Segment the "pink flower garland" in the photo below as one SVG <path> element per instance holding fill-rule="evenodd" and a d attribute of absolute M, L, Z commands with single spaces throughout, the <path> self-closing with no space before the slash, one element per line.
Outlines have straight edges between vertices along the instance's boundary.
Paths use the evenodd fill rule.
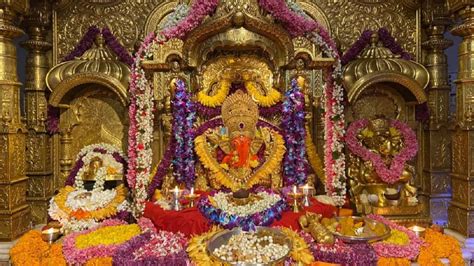
<path fill-rule="evenodd" d="M 383 223 L 387 225 L 391 228 L 402 232 L 406 234 L 410 240 L 409 244 L 405 245 L 401 245 L 389 244 L 381 242 L 377 242 L 372 245 L 374 249 L 379 257 L 383 257 L 392 258 L 390 257 L 399 258 L 406 258 L 412 260 L 414 260 L 418 255 L 422 246 L 427 244 L 412 231 L 407 228 L 397 224 L 381 216 L 372 214 L 367 216 L 369 218 Z"/>
<path fill-rule="evenodd" d="M 148 198 L 147 187 L 151 172 L 152 154 L 151 146 L 153 126 L 153 91 L 151 86 L 145 77 L 145 73 L 141 66 L 141 62 L 150 55 L 151 47 L 155 44 L 162 44 L 172 38 L 182 38 L 202 22 L 207 15 L 214 11 L 218 4 L 218 0 L 195 0 L 187 16 L 174 27 L 170 29 L 166 29 L 161 33 L 157 35 L 151 33 L 147 36 L 137 52 L 131 72 L 129 118 L 130 118 L 128 155 L 129 159 L 129 168 L 127 174 L 127 181 L 134 190 L 134 213 L 135 217 L 139 217 L 143 213 L 146 199 Z"/>
<path fill-rule="evenodd" d="M 110 219 L 112 220 L 107 220 L 97 227 L 93 228 L 83 231 L 72 233 L 68 235 L 64 238 L 63 245 L 63 253 L 66 259 L 69 263 L 73 265 L 78 264 L 84 264 L 89 260 L 93 258 L 102 257 L 108 257 L 113 255 L 115 250 L 121 245 L 107 245 L 109 246 L 102 245 L 81 249 L 76 248 L 76 240 L 78 236 L 87 234 L 101 228 L 109 226 L 115 226 L 128 224 L 122 220 Z"/>
<path fill-rule="evenodd" d="M 325 111 L 323 119 L 323 123 L 325 127 L 325 163 L 326 184 L 325 182 L 326 193 L 333 198 L 337 205 L 342 206 L 345 202 L 346 187 L 345 166 L 345 159 L 343 151 L 344 124 L 343 89 L 337 82 L 342 76 L 342 67 L 340 57 L 337 50 L 336 44 L 327 31 L 316 21 L 308 19 L 302 14 L 292 11 L 288 6 L 285 0 L 260 0 L 259 3 L 262 8 L 268 12 L 287 29 L 291 36 L 295 37 L 305 35 L 312 42 L 321 47 L 326 56 L 334 58 L 335 62 L 332 69 L 328 69 L 325 76 L 326 80 L 324 92 Z"/>
<path fill-rule="evenodd" d="M 388 168 L 382 159 L 380 155 L 372 152 L 363 146 L 357 138 L 358 133 L 369 125 L 369 122 L 366 118 L 352 122 L 348 129 L 346 137 L 346 142 L 351 152 L 360 157 L 365 161 L 370 160 L 373 164 L 376 172 L 383 181 L 392 184 L 398 181 L 405 165 L 405 162 L 412 159 L 417 154 L 418 145 L 415 132 L 404 123 L 397 120 L 391 120 L 390 125 L 398 130 L 402 135 L 404 140 L 405 146 L 392 160 L 390 167 Z"/>

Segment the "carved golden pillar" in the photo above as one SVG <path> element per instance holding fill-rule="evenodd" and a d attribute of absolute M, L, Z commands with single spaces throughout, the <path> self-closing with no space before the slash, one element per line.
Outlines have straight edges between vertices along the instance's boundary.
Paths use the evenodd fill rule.
<path fill-rule="evenodd" d="M 47 41 L 46 36 L 50 27 L 51 19 L 51 7 L 48 1 L 32 1 L 29 14 L 25 22 L 26 30 L 30 40 L 24 41 L 23 46 L 29 51 L 28 55 L 26 71 L 25 98 L 27 126 L 28 133 L 26 139 L 26 171 L 29 178 L 28 183 L 28 195 L 27 199 L 30 205 L 33 224 L 46 223 L 47 219 L 47 214 L 48 202 L 54 191 L 54 182 L 52 173 L 51 152 L 51 141 L 50 137 L 47 133 L 45 124 L 47 108 L 46 89 L 45 78 L 49 68 L 47 53 L 52 47 L 51 43 Z"/>
<path fill-rule="evenodd" d="M 448 83 L 447 66 L 447 58 L 443 51 L 452 45 L 452 41 L 444 38 L 444 34 L 447 26 L 451 22 L 447 16 L 447 10 L 444 4 L 438 4 L 428 1 L 426 13 L 427 11 L 426 31 L 428 38 L 423 44 L 423 48 L 426 49 L 425 65 L 430 74 L 430 83 L 427 91 L 430 114 L 429 120 L 424 130 L 424 145 L 423 150 L 424 154 L 423 175 L 423 188 L 422 193 L 426 195 L 429 199 L 429 207 L 431 217 L 434 223 L 443 224 L 447 224 L 448 216 L 448 206 L 451 199 L 451 181 L 450 177 L 451 161 L 451 138 L 449 128 L 449 109 L 450 87 Z"/>
<path fill-rule="evenodd" d="M 17 75 L 17 66 L 16 49 L 13 39 L 25 33 L 15 26 L 16 22 L 17 16 L 26 13 L 28 6 L 28 0 L 16 0 L 14 1 L 0 0 L 0 240 L 10 240 L 15 238 L 25 232 L 29 227 L 30 215 L 30 210 L 26 200 L 26 194 L 28 183 L 28 178 L 25 173 L 25 127 L 21 120 L 20 111 L 20 85 Z"/>
<path fill-rule="evenodd" d="M 458 78 L 456 81 L 456 118 L 454 122 L 454 130 L 452 140 L 452 169 L 451 173 L 452 185 L 452 200 L 448 211 L 449 227 L 456 230 L 469 237 L 474 236 L 474 5 L 470 6 L 474 1 L 467 1 L 448 1 L 450 11 L 462 20 L 461 24 L 456 26 L 452 29 L 452 33 L 462 37 L 463 39 L 459 47 L 459 67 Z"/>

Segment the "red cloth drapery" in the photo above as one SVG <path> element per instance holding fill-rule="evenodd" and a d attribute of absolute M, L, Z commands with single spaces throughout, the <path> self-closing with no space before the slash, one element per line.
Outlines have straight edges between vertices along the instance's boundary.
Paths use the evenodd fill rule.
<path fill-rule="evenodd" d="M 158 230 L 164 230 L 174 232 L 181 232 L 187 236 L 198 235 L 208 231 L 212 225 L 200 212 L 196 207 L 191 208 L 187 208 L 181 211 L 164 210 L 158 205 L 151 202 L 147 202 L 144 213 L 144 216 L 150 219 Z M 290 210 L 282 213 L 282 217 L 279 221 L 274 221 L 271 226 L 280 226 L 289 227 L 293 229 L 300 229 L 298 222 L 299 217 L 307 212 L 312 212 L 321 214 L 325 217 L 332 217 L 336 212 L 336 208 L 333 206 L 321 203 L 314 199 L 311 199 L 312 205 L 303 209 L 301 212 L 295 213 Z"/>

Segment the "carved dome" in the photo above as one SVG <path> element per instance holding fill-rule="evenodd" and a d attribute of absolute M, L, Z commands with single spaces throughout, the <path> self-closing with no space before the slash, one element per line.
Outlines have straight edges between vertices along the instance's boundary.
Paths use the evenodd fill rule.
<path fill-rule="evenodd" d="M 417 102 L 421 103 L 427 100 L 424 89 L 428 84 L 429 80 L 429 73 L 424 66 L 414 61 L 401 59 L 399 55 L 394 55 L 389 49 L 384 47 L 378 41 L 378 37 L 374 35 L 369 46 L 362 52 L 358 59 L 351 62 L 345 67 L 344 74 L 343 84 L 348 92 L 348 98 L 350 102 L 355 101 L 364 90 L 374 84 L 383 82 L 388 83 L 396 83 L 407 89 L 411 93 L 406 93 L 404 97 L 412 100 L 414 96 Z"/>
<path fill-rule="evenodd" d="M 124 105 L 127 101 L 127 90 L 129 81 L 130 71 L 129 66 L 117 59 L 104 45 L 103 37 L 99 35 L 96 40 L 96 46 L 88 50 L 80 57 L 74 60 L 64 62 L 57 65 L 50 70 L 46 77 L 47 86 L 53 91 L 49 102 L 53 105 L 59 104 L 68 91 L 79 85 L 87 83 L 97 83 L 108 87 L 118 95 Z"/>

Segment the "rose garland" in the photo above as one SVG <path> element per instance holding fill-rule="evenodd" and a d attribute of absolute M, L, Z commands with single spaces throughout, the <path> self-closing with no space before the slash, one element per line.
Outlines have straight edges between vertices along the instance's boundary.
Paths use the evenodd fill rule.
<path fill-rule="evenodd" d="M 185 184 L 187 188 L 193 187 L 195 176 L 195 167 L 194 144 L 193 126 L 195 121 L 196 115 L 195 108 L 190 95 L 188 95 L 184 81 L 180 80 L 176 80 L 176 87 L 175 96 L 172 102 L 173 123 L 172 128 L 175 145 L 173 165 L 173 176 L 177 182 Z"/>
<path fill-rule="evenodd" d="M 405 165 L 405 162 L 412 159 L 417 154 L 418 145 L 415 132 L 407 125 L 401 121 L 395 120 L 390 120 L 390 126 L 394 128 L 400 132 L 403 138 L 405 146 L 403 148 L 398 154 L 393 157 L 390 167 L 388 168 L 382 159 L 380 155 L 372 152 L 363 146 L 357 137 L 358 133 L 369 125 L 369 121 L 366 119 L 363 119 L 352 122 L 347 131 L 346 142 L 351 152 L 360 157 L 366 161 L 370 160 L 373 164 L 376 172 L 383 181 L 387 183 L 392 184 L 398 181 Z"/>
<path fill-rule="evenodd" d="M 42 240 L 41 232 L 36 230 L 31 230 L 23 235 L 15 244 L 10 250 L 10 255 L 13 265 L 62 265 L 66 266 L 66 262 L 62 252 L 62 244 L 54 244 L 50 245 Z"/>
<path fill-rule="evenodd" d="M 70 234 L 65 237 L 63 243 L 63 252 L 69 264 L 84 264 L 90 259 L 102 257 L 109 257 L 113 256 L 116 250 L 127 241 L 141 232 L 140 227 L 136 224 L 127 225 L 125 222 L 118 220 L 107 220 L 97 227 L 83 231 Z"/>
<path fill-rule="evenodd" d="M 276 219 L 281 219 L 281 213 L 287 208 L 286 201 L 273 191 L 269 190 L 261 190 L 261 192 L 268 194 L 269 197 L 273 197 L 278 196 L 280 199 L 266 209 L 246 216 L 240 216 L 225 212 L 224 210 L 220 209 L 213 204 L 211 198 L 222 192 L 217 193 L 214 191 L 207 197 L 202 197 L 197 204 L 198 208 L 203 215 L 213 223 L 221 225 L 225 228 L 230 229 L 236 227 L 241 227 L 244 231 L 254 230 L 256 226 L 268 226 Z"/>
<path fill-rule="evenodd" d="M 149 177 L 151 173 L 152 153 L 151 147 L 153 128 L 153 91 L 151 86 L 147 81 L 144 70 L 141 66 L 141 62 L 146 59 L 151 57 L 151 51 L 153 46 L 162 44 L 167 40 L 171 38 L 180 38 L 200 24 L 205 17 L 216 9 L 218 2 L 217 0 L 198 0 L 193 2 L 193 4 L 187 16 L 172 28 L 165 29 L 163 32 L 156 35 L 152 32 L 147 36 L 136 54 L 135 60 L 132 66 L 130 86 L 130 97 L 129 116 L 130 120 L 128 145 L 129 165 L 129 170 L 127 174 L 127 179 L 131 187 L 134 188 L 134 215 L 139 216 L 143 213 L 145 202 L 151 189 L 147 189 Z M 161 164 L 159 170 L 165 170 L 159 173 L 159 177 L 163 177 L 169 165 Z M 153 182 L 153 186 L 157 185 L 162 181 L 156 178 Z M 170 149 L 170 154 L 174 151 Z"/>
<path fill-rule="evenodd" d="M 409 244 L 405 245 L 400 245 L 382 242 L 377 242 L 372 244 L 373 247 L 378 256 L 388 258 L 392 257 L 399 258 L 407 258 L 413 260 L 418 256 L 421 247 L 424 246 L 424 242 L 420 237 L 416 236 L 414 232 L 383 217 L 378 215 L 371 214 L 366 217 L 383 223 L 387 225 L 391 228 L 399 231 L 404 233 L 408 236 L 409 240 Z"/>
<path fill-rule="evenodd" d="M 285 145 L 287 150 L 283 163 L 283 167 L 284 185 L 300 185 L 306 183 L 308 168 L 307 169 L 308 164 L 306 154 L 305 140 L 306 136 L 305 125 L 304 97 L 295 79 L 291 80 L 291 89 L 286 92 L 284 101 L 283 103 L 281 128 L 284 130 Z"/>

